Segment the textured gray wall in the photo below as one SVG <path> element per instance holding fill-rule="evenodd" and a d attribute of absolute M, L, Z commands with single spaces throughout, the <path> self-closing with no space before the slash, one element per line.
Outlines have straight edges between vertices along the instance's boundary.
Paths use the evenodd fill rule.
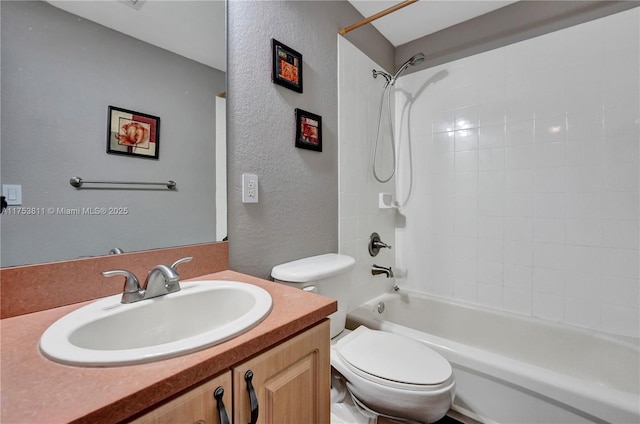
<path fill-rule="evenodd" d="M 127 216 L 8 216 L 1 216 L 2 266 L 74 258 L 80 256 L 105 254 L 116 246 L 128 251 L 213 241 L 215 237 L 215 95 L 225 89 L 224 73 L 118 33 L 60 10 L 40 1 L 3 1 L 1 5 L 2 96 L 1 100 L 2 184 L 22 184 L 23 206 L 41 208 L 128 207 Z M 107 108 L 110 104 L 160 117 L 160 160 L 131 158 L 106 154 Z M 150 181 L 176 180 L 179 191 L 76 190 L 68 184 L 74 174 L 86 179 Z"/>
<path fill-rule="evenodd" d="M 228 193 L 230 265 L 232 269 L 267 278 L 273 266 L 294 259 L 338 250 L 338 164 L 337 33 L 340 28 L 361 20 L 362 16 L 345 1 L 231 1 L 228 5 L 228 127 Z M 301 53 L 304 61 L 303 76 L 304 92 L 300 94 L 271 83 L 271 38 L 276 39 Z M 294 148 L 295 129 L 294 113 L 295 107 L 321 115 L 323 120 L 323 153 Z M 361 29 L 352 42 L 388 66 L 392 64 L 393 46 L 370 27 Z M 241 173 L 256 173 L 259 177 L 259 204 L 241 204 Z"/>

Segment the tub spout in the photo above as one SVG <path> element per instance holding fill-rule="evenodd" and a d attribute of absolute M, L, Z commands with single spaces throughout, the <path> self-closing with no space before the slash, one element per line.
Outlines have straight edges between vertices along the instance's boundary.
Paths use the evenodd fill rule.
<path fill-rule="evenodd" d="M 374 275 L 385 274 L 387 278 L 393 278 L 394 276 L 393 272 L 391 267 L 385 267 L 374 264 L 371 271 L 372 275 Z"/>

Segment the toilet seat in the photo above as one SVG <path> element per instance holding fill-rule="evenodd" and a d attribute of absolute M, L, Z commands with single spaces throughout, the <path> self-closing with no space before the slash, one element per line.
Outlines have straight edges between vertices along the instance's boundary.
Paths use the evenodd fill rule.
<path fill-rule="evenodd" d="M 342 364 L 359 377 L 372 382 L 386 387 L 417 392 L 439 391 L 444 386 L 450 386 L 453 373 L 451 366 L 445 358 L 427 346 L 415 340 L 396 334 L 369 329 L 363 325 L 334 343 L 334 352 Z"/>

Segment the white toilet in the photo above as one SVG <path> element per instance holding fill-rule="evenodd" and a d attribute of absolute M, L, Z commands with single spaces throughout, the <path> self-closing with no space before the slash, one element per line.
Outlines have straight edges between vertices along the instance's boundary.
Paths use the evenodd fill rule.
<path fill-rule="evenodd" d="M 331 253 L 297 260 L 274 267 L 271 274 L 276 282 L 317 293 L 338 300 L 338 311 L 331 315 L 331 366 L 343 377 L 355 403 L 369 414 L 379 415 L 398 421 L 426 423 L 435 422 L 444 416 L 451 406 L 455 392 L 455 383 L 451 366 L 445 358 L 422 343 L 401 335 L 369 329 L 362 326 L 350 332 L 345 327 L 351 278 L 355 260 L 349 256 Z"/>

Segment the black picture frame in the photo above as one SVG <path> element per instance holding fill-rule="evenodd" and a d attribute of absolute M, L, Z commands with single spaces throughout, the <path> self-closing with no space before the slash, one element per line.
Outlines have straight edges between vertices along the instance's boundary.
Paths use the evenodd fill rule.
<path fill-rule="evenodd" d="M 322 152 L 322 117 L 316 114 L 296 108 L 295 110 L 296 124 L 296 130 L 295 147 L 321 152 Z"/>
<path fill-rule="evenodd" d="M 272 82 L 302 94 L 303 90 L 303 58 L 302 54 L 272 38 Z"/>
<path fill-rule="evenodd" d="M 160 128 L 160 118 L 158 117 L 113 106 L 108 106 L 107 134 L 107 153 L 112 154 L 151 159 L 159 159 L 159 154 L 160 142 L 159 138 Z"/>

